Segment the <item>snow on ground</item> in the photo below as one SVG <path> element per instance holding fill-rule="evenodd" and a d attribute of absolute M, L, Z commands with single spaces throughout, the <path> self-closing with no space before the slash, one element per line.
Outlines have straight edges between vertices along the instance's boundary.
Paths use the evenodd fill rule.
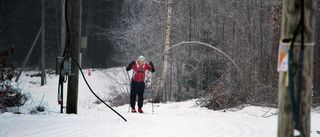
<path fill-rule="evenodd" d="M 251 137 L 272 137 L 276 136 L 277 128 L 277 115 L 273 115 L 278 111 L 276 109 L 251 106 L 246 107 L 241 110 L 214 111 L 195 106 L 195 100 L 175 103 L 166 103 L 154 104 L 154 113 L 152 113 L 152 103 L 145 104 L 143 109 L 147 114 L 133 114 L 128 112 L 129 104 L 113 108 L 126 118 L 126 122 L 108 108 L 102 104 L 99 105 L 91 103 L 97 100 L 90 92 L 80 76 L 79 87 L 78 114 L 60 114 L 60 107 L 57 103 L 58 76 L 54 75 L 47 75 L 47 85 L 40 86 L 40 77 L 27 77 L 25 73 L 37 73 L 35 72 L 24 72 L 19 82 L 19 86 L 25 93 L 29 93 L 30 98 L 20 110 L 25 114 L 0 113 L 0 137 L 59 137 L 63 136 L 70 137 L 85 137 L 90 136 L 95 137 L 99 136 L 110 137 L 124 137 L 131 136 L 154 137 Z M 109 70 L 91 70 L 91 76 L 87 76 L 89 70 L 85 70 L 86 77 L 93 90 L 101 97 L 107 96 L 111 89 L 108 84 L 113 82 L 108 75 L 114 74 Z M 311 136 L 320 136 L 316 131 L 320 131 L 320 115 L 318 111 L 311 114 Z M 42 97 L 44 97 L 41 104 L 46 107 L 46 111 L 33 115 L 28 113 L 40 104 Z M 120 72 L 125 75 L 122 68 L 113 69 L 111 70 Z"/>

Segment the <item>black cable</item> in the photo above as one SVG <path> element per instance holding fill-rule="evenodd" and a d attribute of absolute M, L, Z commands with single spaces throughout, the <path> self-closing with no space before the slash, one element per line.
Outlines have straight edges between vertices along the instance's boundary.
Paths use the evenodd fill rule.
<path fill-rule="evenodd" d="M 295 127 L 293 127 L 299 131 L 300 131 L 300 117 L 299 119 L 300 113 L 300 112 L 301 92 L 302 76 L 304 49 L 304 0 L 300 0 L 301 14 L 300 20 L 297 28 L 295 31 L 292 41 L 290 45 L 290 48 L 288 52 L 289 60 L 289 87 L 291 106 L 292 110 L 293 118 L 295 122 Z M 301 29 L 301 49 L 299 53 L 298 63 L 297 78 L 297 95 L 295 100 L 294 95 L 293 75 L 293 47 L 296 37 L 298 33 L 299 29 Z"/>
<path fill-rule="evenodd" d="M 66 41 L 65 46 L 62 57 L 64 57 L 68 56 L 69 51 L 68 51 L 70 43 L 70 33 L 68 19 L 68 0 L 66 0 L 65 3 L 65 15 L 66 31 Z M 65 78 L 65 77 L 61 75 L 61 70 L 63 69 L 61 69 L 63 65 L 63 61 L 62 64 L 60 66 L 59 84 L 58 87 L 58 94 L 61 94 L 61 96 L 60 97 L 62 102 L 61 105 L 61 113 L 63 113 L 63 92 L 61 93 L 60 92 L 60 86 L 62 90 L 61 91 L 63 91 L 63 84 L 65 81 L 66 83 Z"/>
<path fill-rule="evenodd" d="M 68 48 L 70 44 L 70 32 L 68 20 L 68 0 L 66 0 L 65 7 L 65 17 L 66 27 L 66 31 L 67 35 L 66 33 L 67 37 L 66 40 L 67 40 L 65 44 L 65 48 L 63 53 L 63 57 L 69 56 L 68 55 L 68 49 L 70 48 Z"/>
<path fill-rule="evenodd" d="M 67 59 L 70 58 L 75 61 L 82 75 L 85 82 L 93 95 L 100 101 L 108 107 L 114 112 L 122 118 L 123 120 L 127 122 L 127 120 L 121 115 L 110 106 L 106 103 L 98 96 L 97 96 L 88 83 L 80 66 L 78 62 L 74 57 L 68 56 L 69 57 L 65 57 L 62 62 L 63 62 Z M 61 75 L 62 65 L 60 65 L 60 77 Z"/>
<path fill-rule="evenodd" d="M 293 39 L 292 40 L 290 44 L 290 49 L 293 49 L 293 45 L 295 41 L 296 37 L 298 33 L 298 31 L 301 25 L 301 21 L 299 21 L 299 23 L 294 33 Z"/>
<path fill-rule="evenodd" d="M 300 0 L 301 6 L 302 4 L 301 9 L 301 20 L 300 18 L 301 26 L 301 49 L 303 52 L 304 48 L 304 26 L 305 28 L 304 23 L 304 0 Z"/>
<path fill-rule="evenodd" d="M 304 0 L 300 0 L 301 10 L 301 17 L 300 21 L 301 25 L 301 49 L 299 53 L 298 69 L 297 82 L 297 95 L 296 102 L 297 100 L 295 113 L 296 115 L 296 124 L 295 128 L 300 131 L 300 111 L 301 93 L 302 75 L 303 64 L 304 52 Z"/>

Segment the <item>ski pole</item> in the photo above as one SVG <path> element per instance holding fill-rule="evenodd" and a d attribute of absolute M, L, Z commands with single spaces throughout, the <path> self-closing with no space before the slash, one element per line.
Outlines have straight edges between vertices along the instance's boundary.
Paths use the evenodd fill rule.
<path fill-rule="evenodd" d="M 154 100 L 152 86 L 153 78 L 153 74 L 151 72 L 151 87 L 152 101 L 152 115 L 154 112 L 154 103 L 153 105 Z"/>
<path fill-rule="evenodd" d="M 132 76 L 130 80 L 129 72 L 127 70 L 127 73 L 129 80 L 130 91 L 129 98 L 129 103 L 128 112 L 130 112 L 131 102 L 130 103 L 131 95 L 131 89 L 132 91 L 131 82 L 133 81 L 134 73 L 134 69 L 132 69 Z"/>
<path fill-rule="evenodd" d="M 129 81 L 129 86 L 130 88 L 128 89 L 131 89 L 130 77 L 128 71 L 127 72 L 127 73 Z M 130 95 L 128 101 L 129 99 L 128 103 L 129 101 L 128 110 L 128 114 L 130 111 Z M 130 90 L 129 93 L 131 92 Z"/>

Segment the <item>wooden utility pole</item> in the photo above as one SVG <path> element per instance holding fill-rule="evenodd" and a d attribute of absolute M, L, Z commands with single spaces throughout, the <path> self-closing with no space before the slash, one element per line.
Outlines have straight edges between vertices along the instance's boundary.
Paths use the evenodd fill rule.
<path fill-rule="evenodd" d="M 72 0 L 71 14 L 71 18 L 70 41 L 70 55 L 74 58 L 79 62 L 80 45 L 81 23 L 81 0 Z M 67 106 L 66 113 L 71 114 L 71 113 L 76 114 L 77 114 L 78 93 L 79 70 L 77 64 L 73 61 L 72 60 L 71 69 L 72 75 L 69 76 L 68 81 L 68 85 L 67 102 Z"/>
<path fill-rule="evenodd" d="M 164 54 L 163 59 L 163 69 L 161 77 L 158 81 L 157 79 L 156 86 L 155 98 L 154 102 L 159 102 L 165 98 L 165 86 L 167 73 L 168 65 L 168 54 L 167 52 Z M 168 3 L 168 12 L 166 33 L 165 50 L 166 51 L 169 49 L 170 45 L 170 38 L 171 24 L 172 6 L 172 0 L 169 0 Z"/>
<path fill-rule="evenodd" d="M 304 0 L 304 5 L 300 4 L 300 0 L 283 0 L 282 26 L 281 33 L 281 39 L 287 39 L 287 42 L 281 42 L 280 47 L 280 54 L 285 55 L 290 47 L 290 43 L 288 40 L 292 39 L 297 28 L 301 17 L 301 7 L 304 6 L 304 16 L 303 23 L 304 21 L 303 33 L 304 37 L 302 41 L 301 36 L 301 26 L 298 31 L 293 48 L 293 74 L 294 96 L 297 97 L 297 81 L 301 79 L 301 101 L 295 104 L 300 106 L 300 111 L 298 115 L 299 119 L 299 124 L 300 133 L 301 137 L 310 137 L 310 120 L 311 98 L 312 75 L 313 61 L 313 54 L 315 22 L 315 0 Z M 279 98 L 278 107 L 279 111 L 278 120 L 278 137 L 293 137 L 295 124 L 291 107 L 290 96 L 289 89 L 287 85 L 288 81 L 287 75 L 288 71 L 280 71 L 279 76 Z M 304 55 L 302 71 L 302 78 L 297 80 L 298 68 L 298 63 L 299 53 L 301 50 L 301 43 L 304 43 Z"/>
<path fill-rule="evenodd" d="M 42 0 L 42 42 L 41 46 L 42 44 L 41 49 L 41 86 L 45 84 L 46 82 L 45 64 L 45 0 Z"/>
<path fill-rule="evenodd" d="M 66 25 L 65 14 L 65 10 L 66 0 L 62 0 L 61 3 L 62 3 L 61 6 L 62 6 L 61 9 L 61 44 L 60 49 L 61 47 L 60 52 L 61 56 L 63 56 L 63 54 L 66 44 L 66 36 L 67 38 L 66 29 Z"/>

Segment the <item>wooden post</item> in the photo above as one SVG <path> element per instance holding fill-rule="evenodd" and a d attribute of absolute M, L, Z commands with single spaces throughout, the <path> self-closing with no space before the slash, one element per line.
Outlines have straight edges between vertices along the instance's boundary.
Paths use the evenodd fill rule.
<path fill-rule="evenodd" d="M 80 45 L 81 23 L 81 0 L 72 0 L 71 17 L 71 21 L 70 38 L 71 36 L 70 43 L 70 55 L 75 58 L 79 62 Z M 72 60 L 71 69 L 72 75 L 69 76 L 68 80 L 68 84 L 67 103 L 67 108 L 66 113 L 70 114 L 72 113 L 77 114 L 78 93 L 79 70 L 77 64 L 73 61 Z"/>
<path fill-rule="evenodd" d="M 313 51 L 315 23 L 315 4 L 314 0 L 304 0 L 304 5 L 301 5 L 300 0 L 283 0 L 282 26 L 281 33 L 281 39 L 292 39 L 297 28 L 301 17 L 300 11 L 302 6 L 304 6 L 304 33 L 304 55 L 302 75 L 301 96 L 301 102 L 297 105 L 300 105 L 299 122 L 300 133 L 301 137 L 310 137 L 310 119 L 311 97 L 312 75 L 313 61 Z M 287 72 L 279 72 L 279 99 L 278 106 L 279 110 L 278 121 L 278 137 L 294 137 L 294 129 L 295 123 L 293 120 L 293 116 L 291 106 L 289 90 L 287 86 Z M 294 87 L 295 97 L 297 96 L 296 90 L 297 80 L 297 74 L 299 53 L 301 50 L 300 46 L 302 42 L 301 37 L 301 29 L 299 29 L 293 48 L 293 83 Z M 282 42 L 279 49 L 280 53 L 286 53 L 289 48 L 289 44 Z"/>

